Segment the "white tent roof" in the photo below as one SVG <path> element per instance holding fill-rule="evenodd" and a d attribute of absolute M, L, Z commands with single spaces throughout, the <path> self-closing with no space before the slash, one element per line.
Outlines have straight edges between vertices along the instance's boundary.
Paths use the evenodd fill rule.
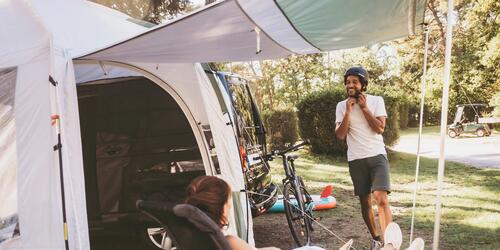
<path fill-rule="evenodd" d="M 110 60 L 136 62 L 163 63 L 233 61 L 246 61 L 281 58 L 293 54 L 317 53 L 323 50 L 351 48 L 406 36 L 410 34 L 408 24 L 420 23 L 412 19 L 423 17 L 423 0 L 415 1 L 360 1 L 354 4 L 349 1 L 303 1 L 299 4 L 294 4 L 294 1 L 251 1 L 223 0 L 207 6 L 191 14 L 156 27 L 143 33 L 80 57 L 80 59 Z M 315 13 L 326 9 L 332 11 L 334 18 L 324 14 L 318 17 Z M 417 3 L 417 13 L 410 13 L 412 3 Z"/>
<path fill-rule="evenodd" d="M 28 4 L 22 1 L 16 2 L 12 0 L 3 2 L 0 2 L 0 15 L 1 19 L 0 34 L 0 43 L 1 47 L 0 54 L 0 68 L 4 68 L 14 66 L 25 63 L 32 59 L 42 52 L 41 51 L 47 50 L 49 46 L 49 34 L 45 28 L 34 14 L 34 12 L 30 9 Z"/>
<path fill-rule="evenodd" d="M 78 1 L 56 0 L 47 1 L 33 0 L 31 3 L 33 8 L 40 17 L 43 23 L 52 34 L 54 47 L 64 50 L 64 53 L 71 56 L 78 55 L 90 50 L 98 49 L 117 41 L 130 37 L 131 35 L 143 32 L 147 29 L 130 21 L 127 21 L 130 17 L 120 12 L 89 1 Z"/>

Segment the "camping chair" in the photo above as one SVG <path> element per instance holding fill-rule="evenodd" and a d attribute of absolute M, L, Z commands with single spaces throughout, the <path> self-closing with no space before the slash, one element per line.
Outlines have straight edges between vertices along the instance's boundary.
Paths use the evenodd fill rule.
<path fill-rule="evenodd" d="M 135 205 L 139 210 L 160 224 L 165 230 L 169 238 L 173 241 L 173 245 L 180 250 L 230 250 L 229 244 L 220 229 L 210 217 L 196 207 L 188 204 L 177 204 L 155 201 L 148 201 L 138 200 Z"/>

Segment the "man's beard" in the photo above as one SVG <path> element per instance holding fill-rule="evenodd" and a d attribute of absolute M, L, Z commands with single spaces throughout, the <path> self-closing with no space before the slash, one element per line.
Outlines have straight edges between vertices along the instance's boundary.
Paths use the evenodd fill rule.
<path fill-rule="evenodd" d="M 347 89 L 347 93 L 349 97 L 353 97 L 357 99 L 360 96 L 361 92 L 360 90 L 353 88 L 349 88 L 351 89 Z"/>

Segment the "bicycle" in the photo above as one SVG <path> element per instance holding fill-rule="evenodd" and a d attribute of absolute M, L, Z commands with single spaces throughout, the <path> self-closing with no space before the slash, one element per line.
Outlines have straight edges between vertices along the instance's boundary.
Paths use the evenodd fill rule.
<path fill-rule="evenodd" d="M 309 245 L 311 236 L 310 234 L 313 230 L 312 225 L 312 208 L 313 206 L 311 197 L 305 187 L 301 177 L 296 175 L 294 161 L 299 157 L 296 155 L 286 155 L 290 152 L 299 150 L 302 147 L 310 143 L 304 142 L 293 146 L 281 151 L 276 150 L 265 156 L 268 161 L 270 161 L 276 156 L 282 157 L 286 177 L 283 180 L 283 202 L 285 210 L 285 213 L 290 230 L 296 244 L 300 247 L 305 245 Z"/>

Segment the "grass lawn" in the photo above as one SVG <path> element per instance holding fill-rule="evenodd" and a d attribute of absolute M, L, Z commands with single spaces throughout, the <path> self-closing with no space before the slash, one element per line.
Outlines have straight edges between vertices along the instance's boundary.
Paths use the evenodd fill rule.
<path fill-rule="evenodd" d="M 422 129 L 422 134 L 436 136 L 440 136 L 440 126 L 424 126 Z M 411 128 L 409 128 L 402 130 L 400 130 L 400 136 L 413 135 L 418 136 L 419 127 L 412 128 L 414 127 Z"/>
<path fill-rule="evenodd" d="M 500 249 L 500 171 L 492 169 L 478 169 L 463 164 L 447 162 L 445 172 L 445 186 L 443 194 L 440 249 Z M 334 184 L 334 190 L 333 194 L 337 199 L 338 207 L 324 212 L 316 213 L 320 216 L 340 220 L 347 218 L 361 218 L 358 199 L 352 195 L 352 185 L 349 174 L 346 160 L 342 158 L 319 156 L 314 156 L 303 150 L 298 153 L 302 155 L 296 162 L 296 167 L 299 174 L 305 181 L 306 185 L 311 193 L 319 194 L 325 185 Z M 392 191 L 390 199 L 394 220 L 400 225 L 404 236 L 404 248 L 408 244 L 411 219 L 416 156 L 412 155 L 390 151 L 389 156 L 391 168 L 391 179 Z M 432 246 L 435 210 L 437 170 L 438 161 L 434 159 L 421 158 L 415 222 L 415 235 L 425 240 L 427 250 Z M 284 174 L 279 160 L 271 161 L 274 183 L 281 183 Z M 366 234 L 366 225 L 359 223 L 353 227 L 359 227 L 360 234 Z M 332 231 L 338 233 L 344 229 L 326 225 Z M 361 249 L 366 247 L 363 242 L 356 245 L 356 239 L 354 247 Z M 349 235 L 343 235 L 344 239 L 355 236 Z"/>

